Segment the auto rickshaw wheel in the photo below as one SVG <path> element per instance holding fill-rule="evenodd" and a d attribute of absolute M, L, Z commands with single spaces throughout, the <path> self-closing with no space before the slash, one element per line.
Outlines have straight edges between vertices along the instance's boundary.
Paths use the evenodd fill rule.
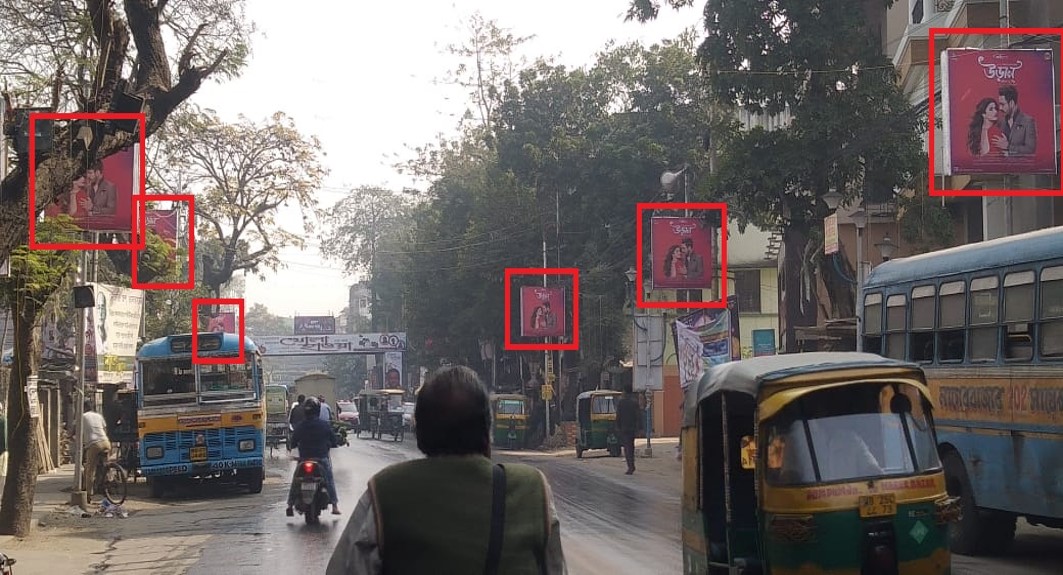
<path fill-rule="evenodd" d="M 950 549 L 955 553 L 968 556 L 995 555 L 1002 553 L 1010 547 L 1014 539 L 1016 526 L 1016 518 L 1014 514 L 979 509 L 962 459 L 956 451 L 948 451 L 941 457 L 946 479 L 946 488 L 949 495 L 961 497 L 961 517 L 949 529 L 949 537 Z"/>

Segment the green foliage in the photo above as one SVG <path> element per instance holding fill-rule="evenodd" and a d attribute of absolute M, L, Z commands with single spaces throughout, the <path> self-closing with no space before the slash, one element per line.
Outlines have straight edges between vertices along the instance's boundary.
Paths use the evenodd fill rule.
<path fill-rule="evenodd" d="M 29 300 L 38 308 L 44 307 L 53 294 L 57 291 L 77 265 L 77 252 L 69 250 L 31 250 L 25 245 L 12 251 L 10 257 L 10 277 L 0 278 L 0 299 L 5 307 L 13 307 L 17 299 Z M 50 218 L 38 223 L 36 229 L 37 240 L 42 243 L 57 243 L 69 238 L 76 230 L 71 219 L 67 215 L 54 218 Z"/>
<path fill-rule="evenodd" d="M 902 238 L 914 253 L 923 253 L 945 248 L 953 245 L 955 228 L 953 216 L 945 207 L 941 206 L 936 198 L 932 198 L 925 194 L 915 194 L 901 199 L 901 206 L 900 229 Z"/>
<path fill-rule="evenodd" d="M 209 290 L 204 286 L 198 284 L 194 290 L 148 290 L 145 295 L 145 339 L 149 340 L 175 334 L 190 333 L 192 328 L 191 323 L 192 299 L 210 297 Z"/>

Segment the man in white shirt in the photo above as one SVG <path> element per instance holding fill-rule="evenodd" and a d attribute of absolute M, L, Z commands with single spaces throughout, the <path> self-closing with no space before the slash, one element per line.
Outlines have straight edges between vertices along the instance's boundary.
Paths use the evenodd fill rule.
<path fill-rule="evenodd" d="M 100 455 L 109 453 L 111 446 L 106 429 L 106 421 L 102 415 L 94 411 L 90 401 L 86 401 L 84 405 L 84 411 L 81 422 L 84 432 L 83 438 L 85 449 L 83 464 L 84 488 L 89 498 L 93 495 L 94 480 L 98 461 Z"/>
<path fill-rule="evenodd" d="M 318 396 L 318 400 L 320 401 L 321 407 L 320 419 L 324 421 L 331 421 L 333 417 L 331 408 L 327 402 L 325 401 L 324 396 Z"/>

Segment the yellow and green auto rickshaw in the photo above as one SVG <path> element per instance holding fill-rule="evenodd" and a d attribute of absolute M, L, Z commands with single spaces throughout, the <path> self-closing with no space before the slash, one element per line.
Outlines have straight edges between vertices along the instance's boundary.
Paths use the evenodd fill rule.
<path fill-rule="evenodd" d="M 716 366 L 686 389 L 682 435 L 683 469 L 682 529 L 684 573 L 790 575 L 937 575 L 949 573 L 948 524 L 959 516 L 959 500 L 948 496 L 932 418 L 932 402 L 922 371 L 917 365 L 856 352 L 818 352 L 755 358 Z"/>
<path fill-rule="evenodd" d="M 590 449 L 606 449 L 611 457 L 618 457 L 621 450 L 616 426 L 617 406 L 623 395 L 621 391 L 605 390 L 595 390 L 581 393 L 577 397 L 578 435 L 576 449 L 577 458 L 582 458 L 583 452 Z"/>
<path fill-rule="evenodd" d="M 291 410 L 288 387 L 284 385 L 265 385 L 264 392 L 266 403 L 266 443 L 269 447 L 271 456 L 274 450 L 279 448 L 282 441 L 287 448 L 290 444 L 290 434 L 289 415 Z"/>
<path fill-rule="evenodd" d="M 522 449 L 525 445 L 528 426 L 528 398 L 520 394 L 492 394 L 490 399 L 494 424 L 493 442 L 495 447 L 502 449 Z"/>

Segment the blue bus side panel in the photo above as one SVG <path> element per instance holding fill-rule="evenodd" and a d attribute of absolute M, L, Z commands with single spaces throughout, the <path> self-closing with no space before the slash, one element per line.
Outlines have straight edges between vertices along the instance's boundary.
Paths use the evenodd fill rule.
<path fill-rule="evenodd" d="M 192 475 L 232 469 L 263 467 L 264 434 L 262 430 L 251 426 L 243 426 L 232 428 L 222 428 L 151 433 L 145 435 L 140 445 L 142 471 L 145 476 L 162 475 Z M 192 462 L 189 457 L 191 448 L 195 446 L 195 436 L 201 434 L 205 436 L 208 456 L 205 462 Z M 147 459 L 147 448 L 160 445 L 164 450 L 163 458 Z M 255 440 L 255 447 L 249 451 L 238 451 L 239 441 L 248 439 Z"/>
<path fill-rule="evenodd" d="M 966 432 L 950 426 L 960 422 L 939 419 L 937 423 L 939 442 L 955 445 L 964 461 L 978 506 L 1043 517 L 1063 518 L 1063 437 L 1058 440 L 1048 439 L 1038 434 L 1014 435 L 1005 430 L 982 429 L 975 432 Z"/>

